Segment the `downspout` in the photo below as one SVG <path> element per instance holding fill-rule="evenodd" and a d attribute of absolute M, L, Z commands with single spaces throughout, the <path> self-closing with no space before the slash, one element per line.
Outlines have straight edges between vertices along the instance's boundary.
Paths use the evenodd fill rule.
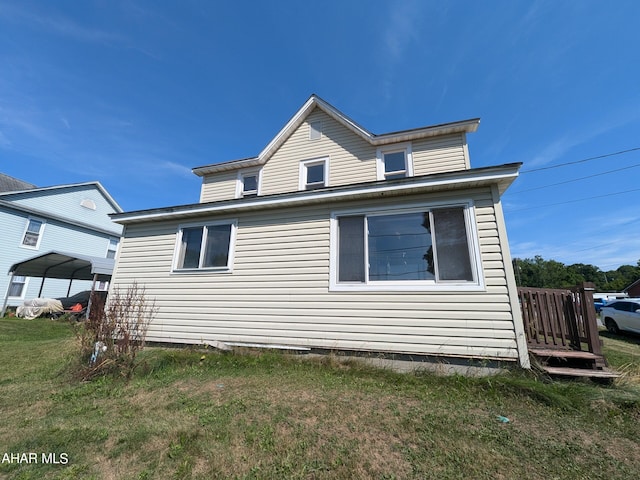
<path fill-rule="evenodd" d="M 513 321 L 515 337 L 519 361 L 522 368 L 529 369 L 531 368 L 521 309 L 519 303 L 515 279 L 508 240 L 505 222 L 499 192 L 496 184 L 491 187 L 499 239 L 506 279 L 509 299 Z"/>

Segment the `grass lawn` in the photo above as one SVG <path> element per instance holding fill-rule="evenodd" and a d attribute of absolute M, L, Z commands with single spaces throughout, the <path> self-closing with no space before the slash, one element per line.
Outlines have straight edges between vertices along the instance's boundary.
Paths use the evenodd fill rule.
<path fill-rule="evenodd" d="M 73 379 L 77 347 L 73 330 L 67 323 L 38 320 L 0 319 L 0 456 L 26 454 L 25 462 L 0 462 L 0 478 L 21 479 L 273 478 L 502 479 L 640 479 L 640 340 L 602 333 L 610 364 L 624 373 L 624 378 L 609 386 L 583 381 L 552 381 L 519 371 L 488 378 L 441 377 L 428 374 L 398 374 L 350 363 L 342 364 L 331 356 L 315 362 L 275 353 L 218 354 L 174 349 L 149 348 L 141 356 L 142 364 L 130 381 L 107 377 L 84 384 Z M 28 462 L 30 452 L 37 460 Z"/>

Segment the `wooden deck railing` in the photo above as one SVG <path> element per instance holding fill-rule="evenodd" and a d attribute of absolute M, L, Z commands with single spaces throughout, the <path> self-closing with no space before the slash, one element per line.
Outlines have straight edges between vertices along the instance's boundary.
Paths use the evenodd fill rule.
<path fill-rule="evenodd" d="M 545 289 L 522 287 L 518 287 L 518 292 L 525 330 L 529 346 L 550 349 L 586 351 L 602 356 L 602 351 L 597 327 L 597 323 L 593 298 L 594 285 L 590 283 L 585 283 L 570 289 Z"/>

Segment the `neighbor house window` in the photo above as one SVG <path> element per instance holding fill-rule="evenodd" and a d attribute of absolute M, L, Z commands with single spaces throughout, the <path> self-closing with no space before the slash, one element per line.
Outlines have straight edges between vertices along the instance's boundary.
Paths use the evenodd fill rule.
<path fill-rule="evenodd" d="M 335 215 L 333 219 L 332 248 L 332 287 L 389 287 L 398 286 L 417 287 L 449 285 L 479 285 L 478 263 L 476 256 L 477 248 L 473 242 L 467 218 L 469 209 L 466 205 L 445 207 L 412 209 L 399 212 L 370 212 L 362 214 Z"/>
<path fill-rule="evenodd" d="M 389 180 L 413 176 L 413 172 L 411 144 L 401 144 L 381 148 L 377 150 L 377 180 Z"/>
<path fill-rule="evenodd" d="M 240 172 L 238 176 L 237 188 L 236 193 L 236 198 L 251 197 L 259 195 L 260 177 L 260 171 L 250 171 L 248 172 Z"/>
<path fill-rule="evenodd" d="M 107 251 L 106 258 L 113 259 L 116 257 L 118 246 L 119 241 L 115 238 L 110 238 L 109 241 L 108 249 Z"/>
<path fill-rule="evenodd" d="M 236 223 L 225 222 L 202 225 L 182 226 L 179 231 L 175 265 L 175 270 L 181 271 L 208 270 L 216 270 L 227 271 L 231 270 L 233 261 L 233 246 L 235 235 Z"/>
<path fill-rule="evenodd" d="M 33 218 L 29 218 L 27 224 L 23 237 L 21 245 L 25 247 L 30 248 L 37 249 L 39 246 L 41 238 L 44 225 L 44 221 L 37 219 Z"/>
<path fill-rule="evenodd" d="M 310 190 L 324 187 L 328 185 L 328 159 L 317 159 L 301 162 L 300 167 L 300 190 Z"/>
<path fill-rule="evenodd" d="M 8 297 L 23 298 L 25 293 L 27 280 L 25 276 L 13 275 L 9 289 Z"/>

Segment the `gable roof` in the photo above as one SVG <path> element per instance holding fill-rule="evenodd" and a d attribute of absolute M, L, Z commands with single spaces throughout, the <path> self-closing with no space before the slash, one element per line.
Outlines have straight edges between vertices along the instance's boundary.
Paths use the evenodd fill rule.
<path fill-rule="evenodd" d="M 625 294 L 626 293 L 632 288 L 638 285 L 640 285 L 640 279 L 639 279 L 632 283 L 622 290 Z"/>
<path fill-rule="evenodd" d="M 31 186 L 34 188 L 25 188 L 20 190 L 8 191 L 0 191 L 0 200 L 10 200 L 10 196 L 15 196 L 27 193 L 46 192 L 73 188 L 89 186 L 94 187 L 99 191 L 116 212 L 122 212 L 123 210 L 119 205 L 101 184 L 100 182 L 96 181 L 88 182 L 70 184 L 58 185 L 46 187 L 39 187 Z"/>
<path fill-rule="evenodd" d="M 213 173 L 263 165 L 294 132 L 304 121 L 314 109 L 318 108 L 365 141 L 375 146 L 420 139 L 440 135 L 463 132 L 468 133 L 475 132 L 480 122 L 478 118 L 387 133 L 378 135 L 371 133 L 331 105 L 313 93 L 311 96 L 263 150 L 258 156 L 234 161 L 213 164 L 192 168 L 193 173 L 197 175 L 202 176 Z"/>
<path fill-rule="evenodd" d="M 21 180 L 2 173 L 0 173 L 0 193 L 17 191 L 21 191 L 33 189 L 37 188 L 36 185 Z"/>

